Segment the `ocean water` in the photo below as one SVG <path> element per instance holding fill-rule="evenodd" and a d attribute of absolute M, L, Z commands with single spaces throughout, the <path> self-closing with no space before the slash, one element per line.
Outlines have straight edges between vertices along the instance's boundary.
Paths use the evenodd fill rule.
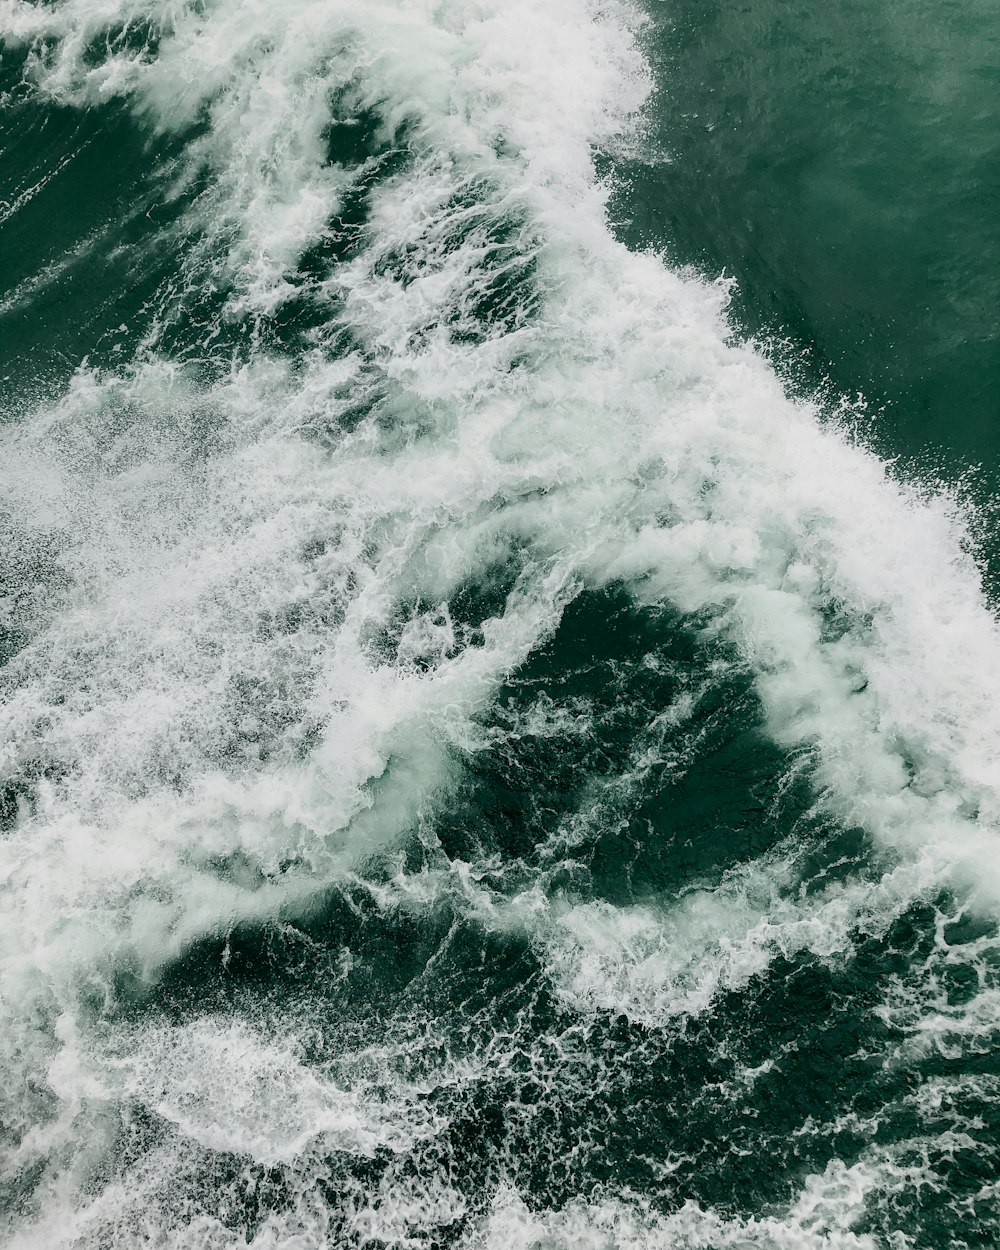
<path fill-rule="evenodd" d="M 0 0 L 0 685 L 0 1228 L 10 1250 L 152 1247 L 162 1250 L 966 1250 L 1000 1241 L 1000 633 L 995 619 L 1000 147 L 996 140 L 999 24 L 988 0 L 849 0 L 824 6 L 648 0 Z"/>

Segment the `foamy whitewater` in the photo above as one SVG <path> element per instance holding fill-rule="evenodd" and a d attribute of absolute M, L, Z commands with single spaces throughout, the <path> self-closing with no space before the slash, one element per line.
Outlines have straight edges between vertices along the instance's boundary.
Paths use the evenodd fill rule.
<path fill-rule="evenodd" d="M 788 396 L 759 348 L 736 340 L 725 317 L 728 291 L 616 242 L 596 166 L 639 144 L 649 90 L 641 12 L 617 3 L 540 0 L 0 0 L 0 35 L 36 108 L 125 111 L 149 136 L 160 201 L 173 209 L 128 262 L 168 273 L 100 361 L 83 361 L 60 399 L 39 403 L 5 382 L 1 467 L 7 658 L 3 668 L 0 1201 L 9 1247 L 608 1247 L 861 1248 L 984 1245 L 982 1228 L 1000 1230 L 995 1146 L 1000 1080 L 988 1062 L 1000 1018 L 995 917 L 1000 906 L 1000 636 L 981 591 L 968 519 L 954 494 L 904 483 L 852 437 L 850 420 Z M 699 851 L 694 797 L 725 778 L 754 792 L 726 856 Z M 8 304 L 27 306 L 56 270 L 24 282 Z M 29 184 L 2 208 L 15 217 L 40 189 Z"/>

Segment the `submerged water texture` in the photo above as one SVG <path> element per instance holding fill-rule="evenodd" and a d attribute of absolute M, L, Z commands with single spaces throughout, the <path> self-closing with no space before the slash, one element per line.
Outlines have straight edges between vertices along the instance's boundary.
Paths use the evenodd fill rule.
<path fill-rule="evenodd" d="M 999 1234 L 1000 638 L 981 580 L 995 562 L 988 505 L 998 384 L 994 18 L 987 5 L 660 5 L 648 11 L 584 0 L 282 0 L 0 0 L 1 714 L 0 783 L 0 1218 L 9 1247 L 315 1248 L 937 1250 L 995 1246 Z"/>

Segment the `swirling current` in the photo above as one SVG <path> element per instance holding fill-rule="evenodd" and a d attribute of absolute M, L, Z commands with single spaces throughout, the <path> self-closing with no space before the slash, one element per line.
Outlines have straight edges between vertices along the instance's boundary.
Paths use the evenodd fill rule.
<path fill-rule="evenodd" d="M 0 1224 L 7 1247 L 220 1250 L 970 1250 L 1000 1238 L 1000 636 L 994 615 L 988 426 L 996 395 L 996 248 L 980 206 L 1000 184 L 989 104 L 972 107 L 998 36 L 984 5 L 968 6 L 964 68 L 944 6 L 845 3 L 832 15 L 769 4 L 636 6 L 609 0 L 0 0 Z"/>

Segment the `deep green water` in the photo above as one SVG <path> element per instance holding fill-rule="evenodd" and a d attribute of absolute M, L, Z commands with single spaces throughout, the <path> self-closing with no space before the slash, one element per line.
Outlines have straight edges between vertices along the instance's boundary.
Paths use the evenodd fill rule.
<path fill-rule="evenodd" d="M 875 435 L 888 454 L 935 458 L 947 465 L 980 464 L 995 473 L 1000 367 L 1000 260 L 995 225 L 1000 179 L 996 124 L 1000 32 L 993 5 L 909 1 L 889 6 L 859 2 L 825 6 L 681 3 L 656 5 L 652 43 L 660 92 L 650 139 L 660 160 L 630 164 L 622 204 L 623 234 L 632 246 L 662 246 L 674 261 L 737 279 L 736 318 L 751 333 L 787 337 L 794 355 L 805 357 L 813 379 L 829 379 L 838 394 L 863 394 L 876 417 Z"/>
<path fill-rule="evenodd" d="M 1000 1230 L 999 641 L 969 550 L 995 562 L 991 504 L 1000 384 L 997 113 L 1000 23 L 988 3 L 658 4 L 645 16 L 570 0 L 539 3 L 115 2 L 0 3 L 0 480 L 3 730 L 0 748 L 0 1218 L 10 1247 L 416 1247 L 662 1250 L 958 1250 L 995 1245 Z M 948 492 L 975 465 L 978 515 L 963 515 Z M 718 276 L 736 280 L 725 313 Z"/>

